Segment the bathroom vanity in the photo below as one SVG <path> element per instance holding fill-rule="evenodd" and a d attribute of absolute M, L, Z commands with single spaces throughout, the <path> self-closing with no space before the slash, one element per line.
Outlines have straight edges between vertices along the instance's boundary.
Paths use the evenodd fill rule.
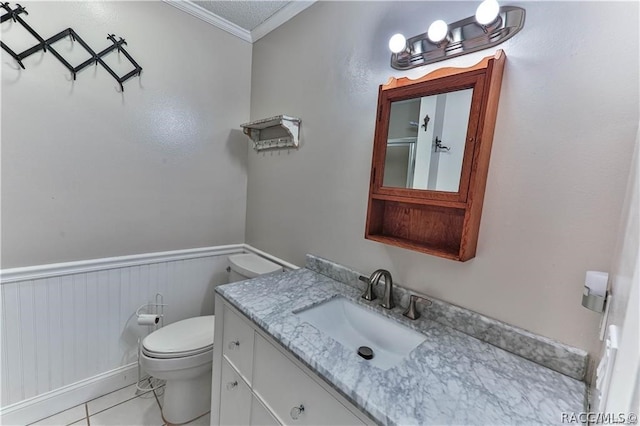
<path fill-rule="evenodd" d="M 581 381 L 502 349 L 423 316 L 415 322 L 401 316 L 402 306 L 388 311 L 380 308 L 377 300 L 367 302 L 360 299 L 361 289 L 343 273 L 341 283 L 341 274 L 324 274 L 330 267 L 312 257 L 306 268 L 221 286 L 216 289 L 216 320 L 212 393 L 212 424 L 543 424 L 560 423 L 562 412 L 584 412 L 585 384 Z M 359 356 L 355 349 L 311 325 L 302 313 L 336 298 L 340 298 L 421 334 L 425 340 L 403 357 L 382 368 Z M 568 353 L 562 368 L 574 362 Z"/>

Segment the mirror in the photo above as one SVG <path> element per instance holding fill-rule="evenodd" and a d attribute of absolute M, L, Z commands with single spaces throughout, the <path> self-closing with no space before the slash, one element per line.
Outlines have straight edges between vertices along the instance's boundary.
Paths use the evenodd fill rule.
<path fill-rule="evenodd" d="M 468 123 L 470 114 L 473 89 L 466 89 L 456 91 L 391 102 L 384 169 L 383 186 L 451 192 L 458 192 L 459 188 Z"/>
<path fill-rule="evenodd" d="M 378 104 L 378 118 L 375 132 L 372 191 L 382 194 L 465 202 L 471 177 L 473 155 L 481 122 L 480 118 L 485 90 L 485 80 L 482 74 L 472 71 L 433 79 L 431 74 L 415 81 L 407 79 L 393 79 L 386 85 L 381 86 Z"/>

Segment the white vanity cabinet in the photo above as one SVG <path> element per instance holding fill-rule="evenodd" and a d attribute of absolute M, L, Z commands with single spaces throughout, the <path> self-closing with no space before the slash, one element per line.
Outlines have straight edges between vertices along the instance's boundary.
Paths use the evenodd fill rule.
<path fill-rule="evenodd" d="M 302 425 L 359 425 L 373 423 L 369 419 L 319 377 L 296 359 L 243 315 L 223 300 L 220 296 L 216 296 L 216 319 L 214 343 L 211 420 L 211 425 L 277 425 L 281 424 Z"/>

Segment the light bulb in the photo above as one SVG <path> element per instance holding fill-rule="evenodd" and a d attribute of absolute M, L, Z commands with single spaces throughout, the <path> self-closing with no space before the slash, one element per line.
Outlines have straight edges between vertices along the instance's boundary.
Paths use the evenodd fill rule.
<path fill-rule="evenodd" d="M 447 23 L 442 20 L 436 20 L 428 27 L 427 35 L 430 41 L 434 43 L 438 43 L 442 41 L 447 37 L 448 31 L 448 27 Z"/>
<path fill-rule="evenodd" d="M 490 24 L 494 22 L 499 15 L 500 7 L 497 0 L 484 0 L 478 7 L 476 11 L 475 17 L 478 24 L 485 26 Z"/>
<path fill-rule="evenodd" d="M 389 41 L 389 49 L 390 49 L 392 53 L 396 53 L 396 54 L 405 50 L 406 46 L 406 39 L 403 35 L 398 33 L 392 36 Z"/>

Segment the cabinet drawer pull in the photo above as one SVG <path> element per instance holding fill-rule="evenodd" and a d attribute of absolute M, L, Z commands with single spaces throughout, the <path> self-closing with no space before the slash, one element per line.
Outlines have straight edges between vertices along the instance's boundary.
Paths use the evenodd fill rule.
<path fill-rule="evenodd" d="M 233 350 L 239 347 L 240 343 L 237 339 L 236 341 L 232 341 L 228 344 L 228 348 L 231 350 Z"/>
<path fill-rule="evenodd" d="M 233 390 L 238 384 L 237 380 L 232 382 L 228 382 L 226 385 L 226 389 L 229 390 Z"/>
<path fill-rule="evenodd" d="M 304 411 L 304 407 L 301 403 L 300 405 L 292 408 L 290 412 L 290 415 L 293 420 L 297 420 L 299 417 Z"/>

